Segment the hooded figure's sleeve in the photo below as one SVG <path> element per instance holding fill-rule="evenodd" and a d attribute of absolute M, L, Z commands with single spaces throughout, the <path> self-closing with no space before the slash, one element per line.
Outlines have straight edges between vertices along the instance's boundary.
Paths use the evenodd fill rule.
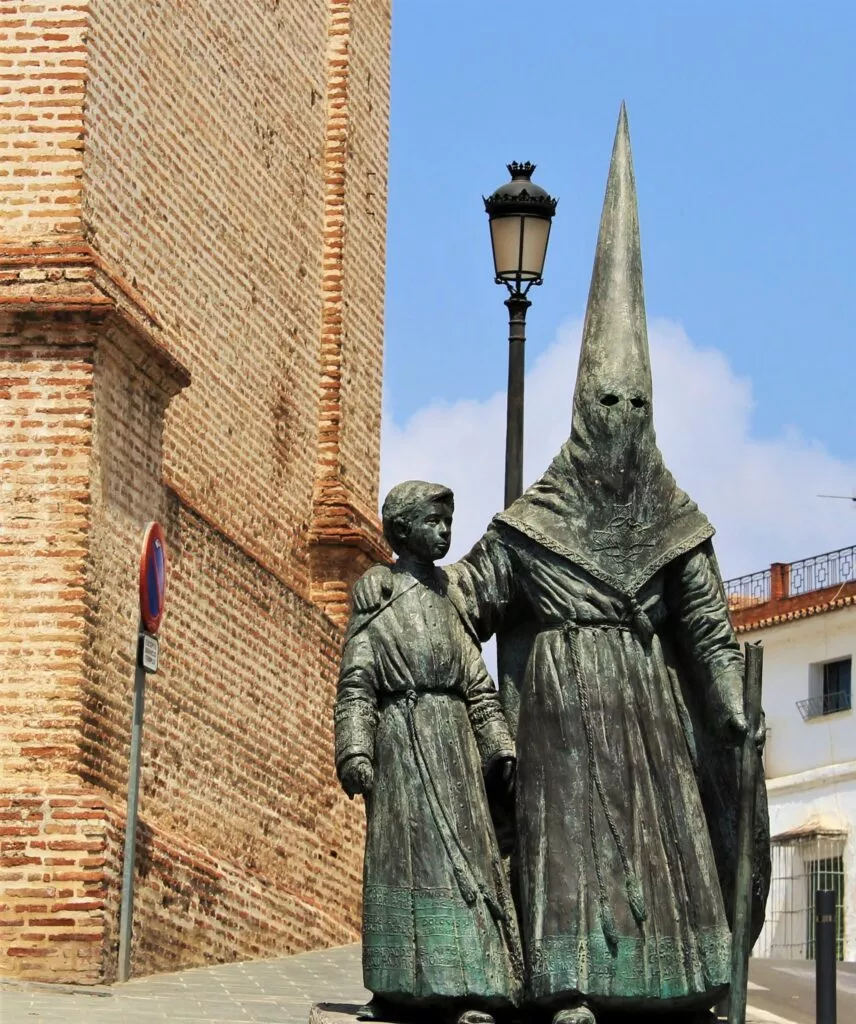
<path fill-rule="evenodd" d="M 516 596 L 516 582 L 512 561 L 512 553 L 496 528 L 492 525 L 466 556 L 449 568 L 449 572 L 457 586 L 456 602 L 470 629 L 482 641 L 487 640 L 501 629 Z"/>
<path fill-rule="evenodd" d="M 466 701 L 469 718 L 475 736 L 483 770 L 486 775 L 495 763 L 514 756 L 514 747 L 494 683 L 488 672 L 478 649 L 472 644 L 472 653 L 466 669 Z"/>
<path fill-rule="evenodd" d="M 336 703 L 334 709 L 335 755 L 337 773 L 341 780 L 341 771 L 344 764 L 355 756 L 363 755 L 373 762 L 377 721 L 377 681 L 375 657 L 368 631 L 364 629 L 352 634 L 346 642 L 341 663 Z"/>
<path fill-rule="evenodd" d="M 672 569 L 667 581 L 666 597 L 674 621 L 676 638 L 688 667 L 701 685 L 706 712 L 714 731 L 720 731 L 730 716 L 743 713 L 743 658 L 729 617 L 727 605 L 711 545 L 707 542 L 679 559 Z"/>
<path fill-rule="evenodd" d="M 718 736 L 728 714 L 743 709 L 743 660 L 729 617 L 725 595 L 712 547 L 709 541 L 674 563 L 668 576 L 666 594 L 672 613 L 675 639 L 681 650 L 683 667 L 682 686 L 693 723 L 694 743 L 698 745 L 698 766 L 701 794 L 729 923 L 733 923 L 734 885 L 736 879 L 741 749 L 724 746 Z M 752 938 L 754 944 L 763 926 L 771 872 L 769 814 L 760 751 L 759 755 L 754 824 Z"/>

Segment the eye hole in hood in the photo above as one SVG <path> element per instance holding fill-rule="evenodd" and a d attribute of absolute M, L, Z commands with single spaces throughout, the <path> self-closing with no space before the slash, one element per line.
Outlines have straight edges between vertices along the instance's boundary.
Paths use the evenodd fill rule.
<path fill-rule="evenodd" d="M 606 394 L 600 398 L 600 404 L 607 406 L 613 406 L 619 402 L 619 397 L 614 394 Z"/>

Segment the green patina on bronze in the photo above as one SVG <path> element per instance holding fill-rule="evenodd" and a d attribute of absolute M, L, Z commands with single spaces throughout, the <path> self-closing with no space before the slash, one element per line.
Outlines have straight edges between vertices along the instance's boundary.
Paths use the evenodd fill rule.
<path fill-rule="evenodd" d="M 580 1024 L 616 1014 L 632 1019 L 669 1010 L 693 1021 L 728 992 L 740 782 L 739 747 L 747 731 L 743 707 L 743 659 L 729 619 L 708 520 L 668 473 L 656 442 L 636 198 L 626 113 L 622 107 L 610 169 L 584 328 L 570 437 L 542 477 L 494 521 L 465 558 L 428 578 L 408 570 L 407 560 L 367 573 L 354 588 L 355 614 L 342 668 L 345 682 L 363 634 L 361 664 L 371 663 L 382 694 L 413 687 L 427 694 L 413 703 L 409 720 L 397 700 L 384 706 L 387 735 L 396 736 L 395 764 L 407 767 L 401 783 L 375 747 L 366 751 L 379 780 L 367 801 L 365 979 L 372 991 L 406 993 L 416 1006 L 439 991 L 460 993 L 455 1006 L 503 1006 L 475 999 L 501 980 L 495 969 L 504 955 L 510 979 L 515 973 L 516 932 L 492 928 L 490 902 L 466 898 L 474 879 L 501 902 L 507 899 L 486 800 L 509 845 L 523 961 L 523 1007 L 554 1012 L 554 1024 Z M 495 635 L 499 639 L 501 706 L 517 748 L 513 805 L 481 782 L 495 744 L 510 751 L 475 644 Z M 432 927 L 419 929 L 420 884 L 397 875 L 400 849 L 416 835 L 433 872 L 443 862 L 449 903 L 427 915 Z M 752 883 L 754 937 L 762 925 L 770 871 L 766 791 L 758 768 Z M 383 820 L 398 822 L 395 857 L 372 830 L 384 792 Z M 461 702 L 430 696 L 439 692 L 460 692 Z M 340 688 L 337 722 L 349 695 Z M 354 711 L 352 719 L 366 727 L 370 717 Z M 435 959 L 438 973 L 419 973 Z"/>
<path fill-rule="evenodd" d="M 366 795 L 367 829 L 364 876 L 363 966 L 365 987 L 390 1004 L 457 1009 L 509 1009 L 520 1000 L 521 958 L 515 912 L 491 820 L 485 781 L 509 779 L 514 747 L 492 679 L 454 601 L 446 574 L 432 563 L 448 551 L 452 494 L 441 486 L 411 481 L 392 490 L 384 505 L 384 530 L 400 558 L 394 567 L 377 570 L 378 600 L 371 609 L 353 616 L 346 639 L 335 711 L 336 767 L 346 791 Z M 376 1006 L 366 1009 L 365 1017 L 378 1012 Z"/>
<path fill-rule="evenodd" d="M 616 1000 L 636 1000 L 641 996 L 648 1000 L 671 1001 L 728 984 L 730 969 L 730 933 L 727 927 L 693 934 L 691 942 L 685 944 L 666 937 L 653 944 L 639 937 L 621 936 L 611 949 L 600 929 L 581 938 L 568 934 L 545 940 L 532 951 L 531 993 L 534 998 L 560 990 L 579 990 Z"/>

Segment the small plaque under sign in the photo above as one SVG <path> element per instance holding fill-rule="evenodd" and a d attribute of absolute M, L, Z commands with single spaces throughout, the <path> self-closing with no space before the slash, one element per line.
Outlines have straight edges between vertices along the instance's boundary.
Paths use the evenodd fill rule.
<path fill-rule="evenodd" d="M 158 666 L 159 643 L 157 638 L 146 633 L 141 633 L 139 638 L 138 657 L 138 664 L 146 673 L 156 673 Z"/>

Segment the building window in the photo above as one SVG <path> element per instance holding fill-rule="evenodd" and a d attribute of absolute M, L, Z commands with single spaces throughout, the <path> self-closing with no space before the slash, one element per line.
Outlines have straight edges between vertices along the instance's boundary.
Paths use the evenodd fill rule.
<path fill-rule="evenodd" d="M 823 664 L 823 714 L 829 714 L 837 711 L 851 709 L 851 678 L 852 658 L 848 658 Z"/>
<path fill-rule="evenodd" d="M 755 957 L 779 959 L 813 959 L 815 955 L 815 895 L 818 888 L 833 890 L 836 894 L 836 937 L 837 959 L 843 960 L 845 947 L 844 897 L 845 893 L 844 857 L 846 834 L 835 829 L 821 829 L 812 825 L 773 837 L 771 844 L 772 864 L 771 882 L 764 926 L 753 951 Z"/>
<path fill-rule="evenodd" d="M 810 695 L 808 699 L 797 702 L 797 706 L 804 720 L 820 717 L 852 709 L 851 689 L 852 657 L 847 658 L 811 665 L 809 683 Z"/>

